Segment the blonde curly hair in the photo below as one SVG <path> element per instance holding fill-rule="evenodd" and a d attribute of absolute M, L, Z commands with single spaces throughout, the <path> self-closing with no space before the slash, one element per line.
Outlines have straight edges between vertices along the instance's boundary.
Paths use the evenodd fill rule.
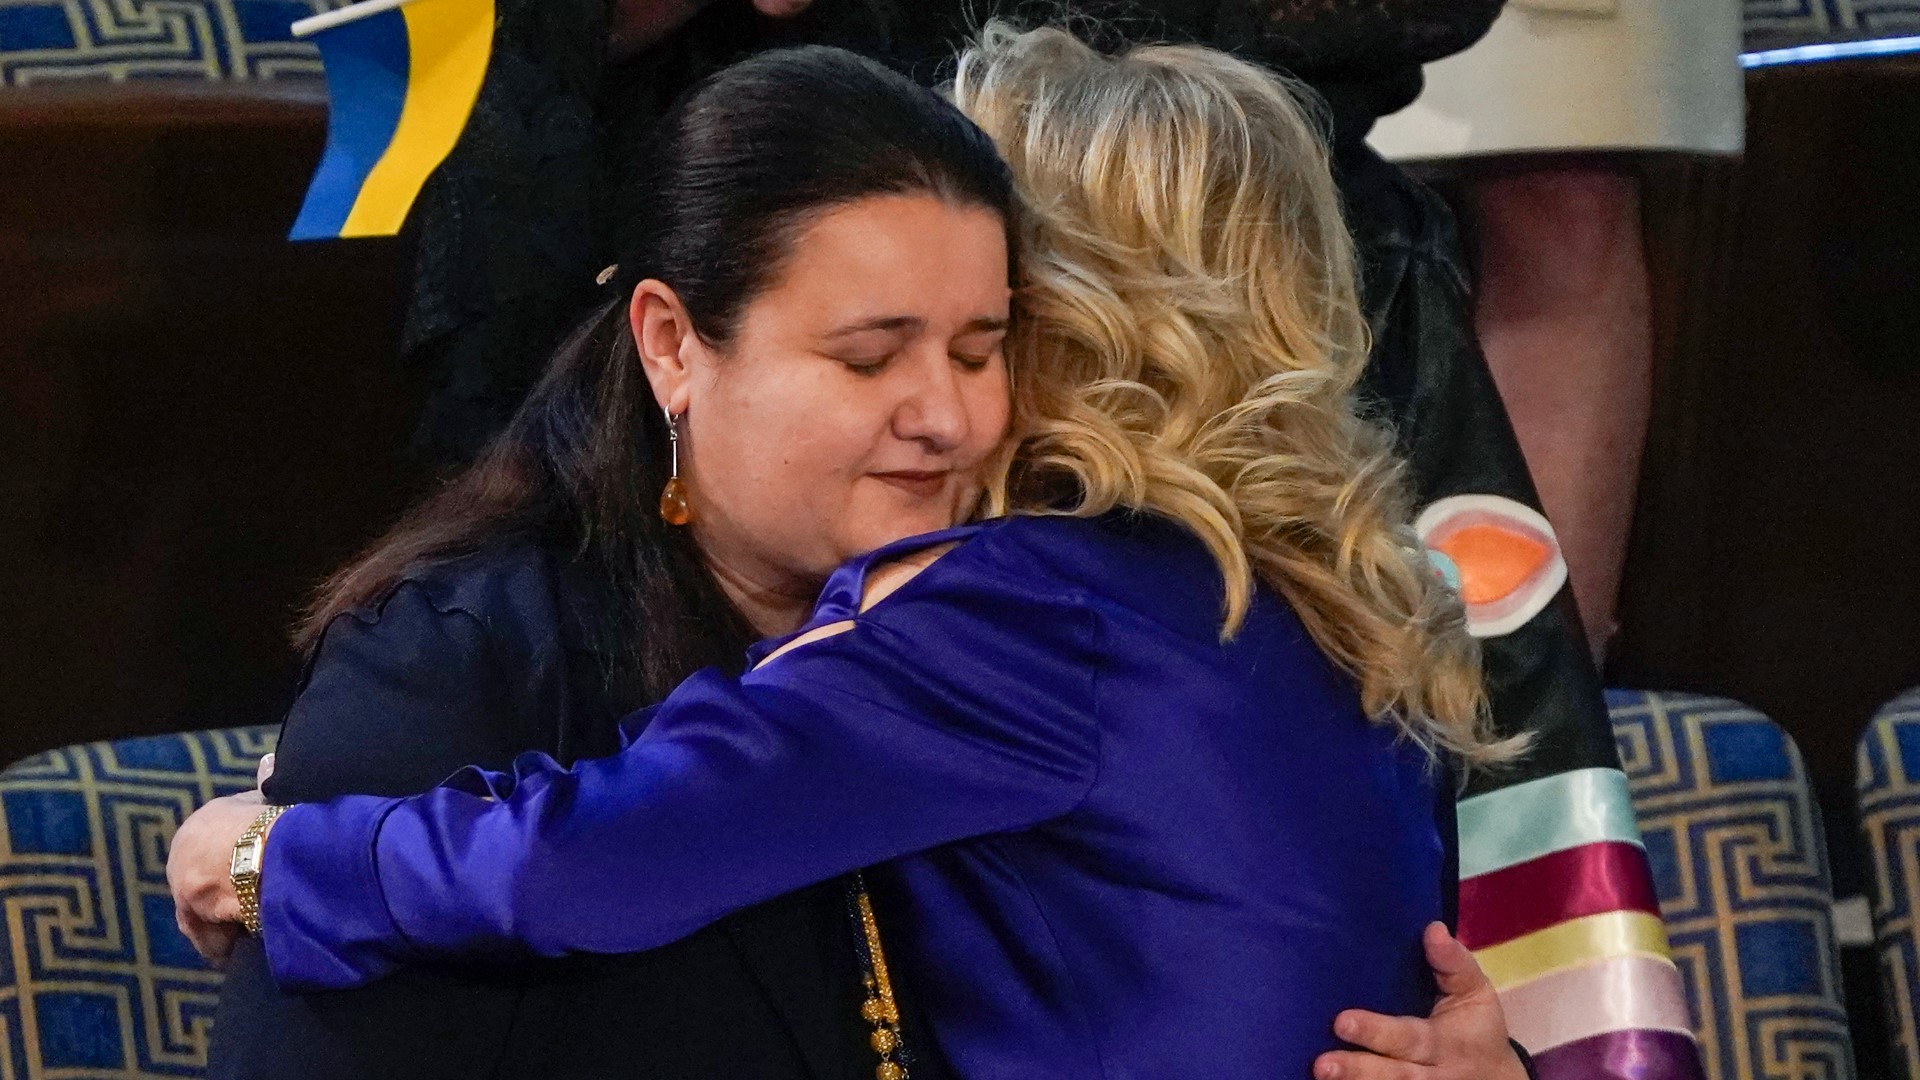
<path fill-rule="evenodd" d="M 1269 72 L 1216 50 L 1191 46 L 1145 46 L 1105 56 L 1058 28 L 1020 31 L 996 21 L 961 56 L 952 92 L 955 102 L 1000 145 L 1027 203 L 1019 314 L 1012 344 L 1016 442 L 989 509 L 1093 515 L 1118 507 L 1142 508 L 1184 523 L 1206 543 L 1226 578 L 1223 638 L 1231 637 L 1246 615 L 1256 577 L 1286 597 L 1322 650 L 1356 679 L 1368 715 L 1397 725 L 1421 746 L 1481 762 L 1512 756 L 1518 745 L 1490 739 L 1477 645 L 1467 632 L 1460 600 L 1438 579 L 1412 529 L 1410 497 L 1388 433 L 1356 412 L 1356 386 L 1367 356 L 1368 334 L 1357 296 L 1355 257 L 1320 132 L 1297 90 Z"/>

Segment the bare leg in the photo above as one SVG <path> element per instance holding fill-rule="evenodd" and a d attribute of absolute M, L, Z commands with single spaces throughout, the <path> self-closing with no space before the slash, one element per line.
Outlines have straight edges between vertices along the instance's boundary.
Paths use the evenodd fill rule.
<path fill-rule="evenodd" d="M 1477 180 L 1470 188 L 1483 256 L 1476 315 L 1478 334 L 1545 509 L 1561 540 L 1576 601 L 1598 662 L 1611 636 L 1651 399 L 1651 325 L 1638 184 L 1630 175 L 1571 165 Z"/>

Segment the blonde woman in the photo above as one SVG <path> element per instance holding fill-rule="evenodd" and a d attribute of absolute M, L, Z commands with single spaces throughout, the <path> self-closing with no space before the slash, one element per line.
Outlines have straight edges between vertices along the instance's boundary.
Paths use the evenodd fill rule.
<path fill-rule="evenodd" d="M 1344 1007 L 1424 1015 L 1435 995 L 1417 942 L 1446 906 L 1448 763 L 1499 756 L 1484 734 L 1475 652 L 1459 609 L 1414 542 L 1387 437 L 1355 416 L 1350 397 L 1365 353 L 1349 249 L 1319 144 L 1296 99 L 1258 70 L 1207 49 L 1147 49 L 1110 61 L 1061 34 L 992 32 L 964 59 L 955 95 L 1001 141 L 1033 203 L 1020 319 L 1005 352 L 953 358 L 954 373 L 1013 367 L 1014 435 L 984 494 L 1001 517 L 891 543 L 833 573 L 805 627 L 759 647 L 743 678 L 705 671 L 632 720 L 623 752 L 567 769 L 530 755 L 511 774 L 472 772 L 415 799 L 353 797 L 253 815 L 246 800 L 219 802 L 183 827 L 174 854 L 176 884 L 207 876 L 191 854 L 231 846 L 256 856 L 257 920 L 276 979 L 300 989 L 355 987 L 420 959 L 636 951 L 668 943 L 748 904 L 870 865 L 875 892 L 855 904 L 870 950 L 872 1036 L 883 1080 L 907 1070 L 879 925 L 917 983 L 940 1051 L 963 1077 L 1307 1076 Z M 635 340 L 657 398 L 670 407 L 707 374 L 699 335 L 671 332 L 672 282 L 644 281 L 634 293 Z M 946 360 L 905 345 L 872 360 L 872 379 Z M 181 891 L 199 918 L 235 918 L 236 897 Z M 912 328 L 879 310 L 857 332 L 917 341 Z M 810 231 L 871 208 L 863 201 L 793 225 Z M 675 486 L 698 521 L 702 491 Z M 898 474 L 905 489 L 943 479 Z"/>

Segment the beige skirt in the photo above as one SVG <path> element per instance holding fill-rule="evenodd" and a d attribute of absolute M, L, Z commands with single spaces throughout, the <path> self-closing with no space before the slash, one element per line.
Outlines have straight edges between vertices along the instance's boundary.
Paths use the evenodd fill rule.
<path fill-rule="evenodd" d="M 1543 152 L 1596 151 L 1669 151 L 1707 155 L 1738 155 L 1744 140 L 1743 78 L 1738 63 L 1741 35 L 1741 0 L 1512 0 L 1486 38 L 1465 52 L 1426 66 L 1426 90 L 1412 106 L 1377 123 L 1369 141 L 1388 159 L 1411 161 Z"/>

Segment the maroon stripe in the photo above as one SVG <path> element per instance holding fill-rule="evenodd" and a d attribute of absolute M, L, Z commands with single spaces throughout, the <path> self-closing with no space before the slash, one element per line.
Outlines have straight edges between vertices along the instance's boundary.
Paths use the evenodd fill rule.
<path fill-rule="evenodd" d="M 1462 881 L 1459 892 L 1459 939 L 1471 949 L 1484 949 L 1579 917 L 1624 910 L 1660 914 L 1644 850 L 1630 843 L 1610 841 L 1577 846 Z"/>
<path fill-rule="evenodd" d="M 1633 1030 L 1607 1033 L 1568 1043 L 1533 1056 L 1539 1080 L 1705 1080 L 1699 1051 L 1691 1036 L 1676 1032 Z"/>

